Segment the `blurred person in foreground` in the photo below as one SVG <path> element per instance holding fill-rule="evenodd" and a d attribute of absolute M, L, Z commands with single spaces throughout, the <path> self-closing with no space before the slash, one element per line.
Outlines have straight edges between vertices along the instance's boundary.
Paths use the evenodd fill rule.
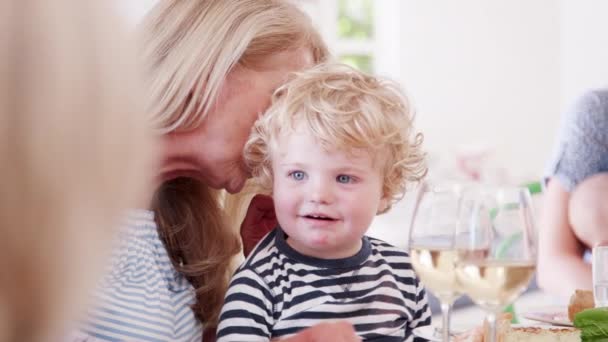
<path fill-rule="evenodd" d="M 0 341 L 58 341 L 67 333 L 87 302 L 87 295 L 101 273 L 113 235 L 127 209 L 145 204 L 146 190 L 153 178 L 149 170 L 154 163 L 154 142 L 148 132 L 135 79 L 135 61 L 120 25 L 102 2 L 83 0 L 0 0 L 0 153 L 0 174 L 3 180 L 0 195 Z"/>
<path fill-rule="evenodd" d="M 572 295 L 576 289 L 592 290 L 592 273 L 590 259 L 590 250 L 597 245 L 608 243 L 608 202 L 606 198 L 608 191 L 608 89 L 601 89 L 588 92 L 566 113 L 563 120 L 556 151 L 550 166 L 548 182 L 543 196 L 543 205 L 540 217 L 538 272 L 537 276 L 540 287 L 554 294 L 566 297 Z"/>
<path fill-rule="evenodd" d="M 130 214 L 120 242 L 113 248 L 112 265 L 95 292 L 96 302 L 75 338 L 82 340 L 195 341 L 212 341 L 235 257 L 241 252 L 241 242 L 234 226 L 239 226 L 238 216 L 224 200 L 223 188 L 231 193 L 240 193 L 251 174 L 243 162 L 243 148 L 254 122 L 269 105 L 271 93 L 286 80 L 288 73 L 309 67 L 326 58 L 327 49 L 308 17 L 287 0 L 162 0 L 146 15 L 139 28 L 139 48 L 146 86 L 146 112 L 161 141 L 161 165 L 154 170 L 157 183 L 150 205 Z M 275 221 L 272 206 L 255 199 L 241 228 L 243 249 L 247 252 Z M 292 337 L 292 341 L 356 341 L 352 326 L 344 323 L 324 323 Z"/>

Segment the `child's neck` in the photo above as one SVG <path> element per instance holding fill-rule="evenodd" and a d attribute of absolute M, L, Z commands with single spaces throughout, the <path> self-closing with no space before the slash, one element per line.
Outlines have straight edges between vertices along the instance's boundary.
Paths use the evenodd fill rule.
<path fill-rule="evenodd" d="M 355 256 L 362 248 L 362 239 L 358 239 L 356 243 L 352 245 L 341 247 L 343 248 L 329 249 L 319 250 L 308 248 L 299 244 L 292 239 L 286 236 L 286 241 L 288 245 L 299 253 L 304 255 L 321 259 L 343 259 Z"/>

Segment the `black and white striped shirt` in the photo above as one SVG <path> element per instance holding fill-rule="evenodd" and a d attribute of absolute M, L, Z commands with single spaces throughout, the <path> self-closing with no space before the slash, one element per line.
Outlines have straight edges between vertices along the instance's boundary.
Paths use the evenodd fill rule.
<path fill-rule="evenodd" d="M 361 250 L 350 258 L 327 260 L 302 255 L 287 244 L 284 232 L 278 227 L 264 238 L 234 275 L 227 293 L 221 315 L 217 334 L 218 342 L 235 341 L 267 341 L 272 338 L 285 337 L 321 322 L 346 320 L 353 324 L 360 337 L 368 341 L 413 341 L 412 330 L 416 327 L 430 324 L 431 316 L 425 291 L 413 270 L 407 253 L 380 240 L 364 236 Z"/>

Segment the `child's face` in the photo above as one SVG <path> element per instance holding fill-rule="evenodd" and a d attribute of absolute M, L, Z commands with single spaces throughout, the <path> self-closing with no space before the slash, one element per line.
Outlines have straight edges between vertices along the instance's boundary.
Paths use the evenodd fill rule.
<path fill-rule="evenodd" d="M 353 155 L 337 150 L 326 151 L 308 132 L 297 128 L 296 133 L 280 138 L 272 155 L 274 180 L 273 195 L 277 216 L 279 223 L 288 236 L 287 243 L 302 254 L 322 258 L 342 258 L 351 256 L 357 253 L 361 247 L 361 238 L 367 230 L 377 212 L 384 204 L 382 197 L 382 178 L 379 168 L 373 165 L 372 156 L 365 151 Z"/>

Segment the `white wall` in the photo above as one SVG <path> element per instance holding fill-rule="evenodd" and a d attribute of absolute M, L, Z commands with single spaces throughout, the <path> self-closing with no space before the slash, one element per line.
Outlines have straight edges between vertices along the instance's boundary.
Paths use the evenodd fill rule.
<path fill-rule="evenodd" d="M 550 150 L 560 111 L 559 104 L 559 4 L 553 0 L 514 0 L 508 1 L 462 0 L 456 1 L 442 0 L 420 1 L 407 1 L 401 16 L 402 24 L 402 80 L 417 106 L 419 126 L 426 136 L 426 146 L 435 156 L 450 157 L 462 146 L 477 145 L 493 148 L 499 161 L 507 167 L 517 181 L 539 176 Z"/>
<path fill-rule="evenodd" d="M 553 0 L 521 0 L 499 1 L 475 0 L 410 0 L 403 3 L 401 15 L 401 80 L 417 108 L 417 126 L 425 135 L 425 144 L 432 157 L 431 167 L 448 167 L 454 164 L 455 153 L 471 145 L 493 150 L 494 162 L 507 168 L 512 182 L 527 181 L 540 177 L 551 151 L 560 116 L 560 3 Z M 369 233 L 401 246 L 406 245 L 413 198 L 411 194 L 390 212 L 376 219 Z"/>
<path fill-rule="evenodd" d="M 402 36 L 401 41 L 403 61 L 401 68 L 401 79 L 418 107 L 418 126 L 426 135 L 426 144 L 433 156 L 440 156 L 439 164 L 462 146 L 470 144 L 495 147 L 496 161 L 508 166 L 514 180 L 525 180 L 540 176 L 553 147 L 561 115 L 585 89 L 608 86 L 608 0 L 521 0 L 499 1 L 475 0 L 406 0 L 401 15 Z M 407 199 L 386 215 L 375 220 L 370 233 L 400 245 L 405 245 L 412 197 Z"/>
<path fill-rule="evenodd" d="M 586 89 L 608 86 L 608 21 L 606 17 L 608 10 L 608 1 L 602 0 L 560 0 L 561 10 L 561 49 L 560 53 L 561 59 L 561 78 L 562 106 L 568 106 Z"/>

